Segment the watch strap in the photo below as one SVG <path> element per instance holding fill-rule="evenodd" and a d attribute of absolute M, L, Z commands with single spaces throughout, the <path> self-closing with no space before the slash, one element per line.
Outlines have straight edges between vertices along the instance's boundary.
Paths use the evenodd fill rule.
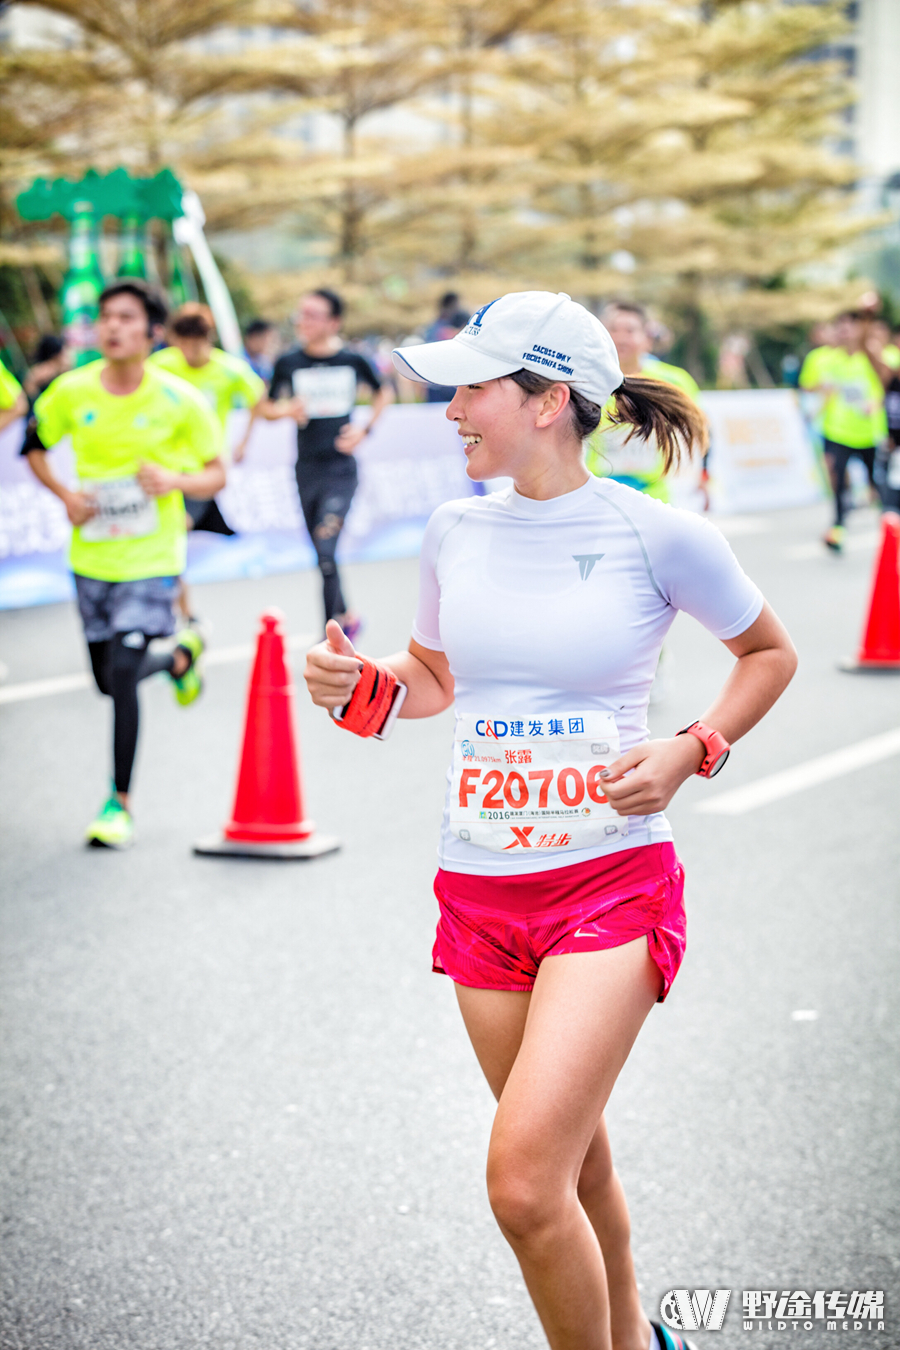
<path fill-rule="evenodd" d="M 696 772 L 698 776 L 710 778 L 722 768 L 730 752 L 730 745 L 722 734 L 698 720 L 681 729 L 675 734 L 680 735 L 691 733 L 703 743 L 706 753 L 700 767 Z"/>

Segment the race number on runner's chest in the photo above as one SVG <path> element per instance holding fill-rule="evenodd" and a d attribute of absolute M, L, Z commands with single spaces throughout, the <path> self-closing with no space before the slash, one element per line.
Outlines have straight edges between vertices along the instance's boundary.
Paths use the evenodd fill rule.
<path fill-rule="evenodd" d="M 325 418 L 349 416 L 355 402 L 357 375 L 353 366 L 322 366 L 298 368 L 292 375 L 293 392 L 304 400 L 307 417 L 311 420 Z"/>
<path fill-rule="evenodd" d="M 455 734 L 450 799 L 450 829 L 461 840 L 493 851 L 581 849 L 601 846 L 628 835 L 628 821 L 614 812 L 603 792 L 602 770 L 619 755 L 619 737 L 614 717 L 609 713 L 590 711 L 526 716 L 513 712 L 500 717 L 458 716 Z"/>
<path fill-rule="evenodd" d="M 159 527 L 157 503 L 147 495 L 134 476 L 115 479 L 91 481 L 82 480 L 80 484 L 81 491 L 94 500 L 98 512 L 80 527 L 82 541 L 94 543 L 126 538 L 139 538 L 154 533 Z"/>

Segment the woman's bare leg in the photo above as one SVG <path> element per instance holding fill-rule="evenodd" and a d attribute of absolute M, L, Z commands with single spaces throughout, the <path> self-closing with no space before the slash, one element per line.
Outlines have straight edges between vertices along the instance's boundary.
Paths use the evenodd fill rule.
<path fill-rule="evenodd" d="M 578 1181 L 578 1197 L 599 1240 L 605 1264 L 609 1297 L 611 1337 L 614 1350 L 645 1350 L 650 1342 L 650 1323 L 642 1309 L 631 1248 L 631 1225 L 624 1189 L 613 1164 L 604 1115 L 591 1141 Z"/>
<path fill-rule="evenodd" d="M 552 1350 L 646 1350 L 651 1332 L 639 1304 L 628 1243 L 629 1226 L 624 1197 L 612 1167 L 604 1128 L 598 1125 L 608 1095 L 659 989 L 659 974 L 643 938 L 616 949 L 548 958 L 542 965 L 532 995 L 457 988 L 461 1009 L 481 1065 L 499 1101 L 488 1161 L 488 1190 L 499 1225 L 514 1248 Z M 607 1245 L 611 1280 L 609 1293 L 601 1240 Z M 595 1233 L 581 1198 L 598 1221 Z M 610 1294 L 617 1307 L 610 1318 Z"/>

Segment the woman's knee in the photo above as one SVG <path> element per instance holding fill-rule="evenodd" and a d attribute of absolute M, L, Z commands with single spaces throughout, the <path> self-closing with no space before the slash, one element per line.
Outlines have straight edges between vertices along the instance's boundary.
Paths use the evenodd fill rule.
<path fill-rule="evenodd" d="M 545 1167 L 536 1165 L 524 1152 L 512 1147 L 492 1147 L 488 1156 L 487 1179 L 488 1196 L 496 1221 L 510 1241 L 521 1242 L 540 1237 L 557 1223 L 565 1207 L 569 1183 L 566 1178 L 556 1175 Z"/>

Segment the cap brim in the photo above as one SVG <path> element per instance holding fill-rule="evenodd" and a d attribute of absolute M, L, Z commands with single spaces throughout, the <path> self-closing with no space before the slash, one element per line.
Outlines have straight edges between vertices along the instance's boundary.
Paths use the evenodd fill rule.
<path fill-rule="evenodd" d="M 438 385 L 457 386 L 479 383 L 511 374 L 522 368 L 522 362 L 512 364 L 480 352 L 454 338 L 447 340 L 416 345 L 394 350 L 392 354 L 393 363 L 398 372 L 414 381 Z"/>

